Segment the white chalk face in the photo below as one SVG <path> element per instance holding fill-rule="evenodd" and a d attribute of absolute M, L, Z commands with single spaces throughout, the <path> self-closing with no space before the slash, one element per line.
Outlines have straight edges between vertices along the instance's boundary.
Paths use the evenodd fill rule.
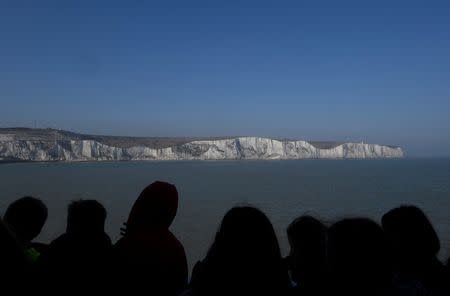
<path fill-rule="evenodd" d="M 212 160 L 235 159 L 301 159 L 334 158 L 338 159 L 347 158 L 394 158 L 403 157 L 403 152 L 401 148 L 374 144 L 354 143 L 346 143 L 328 148 L 319 148 L 305 141 L 281 141 L 267 138 L 251 137 L 245 137 L 215 140 L 194 141 L 179 145 L 163 148 L 152 148 L 144 146 L 135 146 L 127 148 L 116 147 L 104 144 L 94 140 L 79 140 L 73 139 L 49 142 L 43 142 L 39 140 L 17 140 L 8 135 L 1 135 L 0 140 L 0 158 L 7 160 L 50 161 L 78 161 L 131 160 Z"/>

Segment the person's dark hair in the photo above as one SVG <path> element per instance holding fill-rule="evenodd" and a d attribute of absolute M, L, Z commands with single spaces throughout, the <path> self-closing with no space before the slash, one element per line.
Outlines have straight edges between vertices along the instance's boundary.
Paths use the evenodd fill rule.
<path fill-rule="evenodd" d="M 376 223 L 369 219 L 363 218 L 353 218 L 339 221 L 331 226 L 328 233 L 328 254 L 330 273 L 330 279 L 333 284 L 332 289 L 350 294 L 368 295 L 372 294 L 376 294 L 388 287 L 390 280 L 390 267 L 388 262 L 386 241 L 384 233 L 381 227 Z"/>
<path fill-rule="evenodd" d="M 382 224 L 387 236 L 391 253 L 391 258 L 393 265 L 393 271 L 400 277 L 404 276 L 419 281 L 431 294 L 436 293 L 445 293 L 447 279 L 445 279 L 445 267 L 439 260 L 437 256 L 440 249 L 440 242 L 438 236 L 431 223 L 422 210 L 415 206 L 401 206 L 391 210 L 382 217 Z"/>
<path fill-rule="evenodd" d="M 287 272 L 283 269 L 279 245 L 273 226 L 265 214 L 256 208 L 247 206 L 233 208 L 227 212 L 223 219 L 214 241 L 193 283 L 194 292 L 200 294 L 241 294 L 274 291 L 281 292 L 287 282 Z"/>
<path fill-rule="evenodd" d="M 48 217 L 48 211 L 46 205 L 39 199 L 30 196 L 26 196 L 15 201 L 9 205 L 4 215 L 4 221 L 22 243 L 26 245 L 32 241 L 41 231 Z"/>
<path fill-rule="evenodd" d="M 399 259 L 403 263 L 419 260 L 430 260 L 436 256 L 440 249 L 440 241 L 431 223 L 422 210 L 415 206 L 402 206 L 391 210 L 382 217 L 382 224 L 383 228 L 386 233 L 392 249 L 394 258 Z"/>
<path fill-rule="evenodd" d="M 289 264 L 292 278 L 294 281 L 303 286 L 310 285 L 315 285 L 324 280 L 324 276 L 326 272 L 326 254 L 327 228 L 322 222 L 315 218 L 310 216 L 301 216 L 293 221 L 287 228 L 287 233 L 290 246 Z"/>
<path fill-rule="evenodd" d="M 94 200 L 78 200 L 71 203 L 68 208 L 67 227 L 67 233 L 81 233 L 103 232 L 106 218 L 107 214 L 106 209 L 98 201 Z"/>

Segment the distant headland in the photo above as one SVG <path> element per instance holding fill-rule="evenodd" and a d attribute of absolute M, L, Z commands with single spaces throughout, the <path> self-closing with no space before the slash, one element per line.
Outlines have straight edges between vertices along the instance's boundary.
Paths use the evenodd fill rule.
<path fill-rule="evenodd" d="M 6 128 L 0 128 L 0 161 L 6 162 L 15 161 L 122 161 L 145 160 L 224 160 L 259 159 L 263 160 L 276 159 L 354 159 L 377 158 L 399 158 L 404 156 L 402 148 L 397 146 L 360 143 L 292 140 L 257 137 L 228 137 L 194 138 L 146 137 L 132 137 L 89 135 L 54 129 Z"/>

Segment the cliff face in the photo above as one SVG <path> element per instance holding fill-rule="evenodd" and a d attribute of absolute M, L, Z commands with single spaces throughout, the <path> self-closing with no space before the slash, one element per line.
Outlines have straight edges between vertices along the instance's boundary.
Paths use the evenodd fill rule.
<path fill-rule="evenodd" d="M 51 161 L 85 161 L 124 160 L 210 160 L 233 159 L 300 159 L 333 158 L 341 159 L 350 158 L 394 158 L 403 157 L 403 150 L 399 147 L 393 147 L 374 144 L 352 143 L 346 143 L 327 149 L 320 149 L 304 141 L 280 141 L 267 138 L 245 137 L 216 140 L 194 141 L 166 148 L 151 148 L 143 146 L 124 148 L 109 146 L 94 140 L 70 140 L 56 141 L 18 140 L 6 135 L 0 135 L 0 160 Z"/>

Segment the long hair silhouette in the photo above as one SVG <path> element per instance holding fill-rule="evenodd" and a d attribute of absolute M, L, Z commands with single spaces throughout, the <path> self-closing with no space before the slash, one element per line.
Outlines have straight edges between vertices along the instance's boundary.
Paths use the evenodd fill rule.
<path fill-rule="evenodd" d="M 197 268 L 196 272 L 193 276 L 192 287 L 195 295 L 249 295 L 268 294 L 281 295 L 287 287 L 288 280 L 286 271 L 283 267 L 279 246 L 275 232 L 271 223 L 265 214 L 256 208 L 248 206 L 235 207 L 228 211 L 224 217 L 218 231 L 205 259 Z"/>

